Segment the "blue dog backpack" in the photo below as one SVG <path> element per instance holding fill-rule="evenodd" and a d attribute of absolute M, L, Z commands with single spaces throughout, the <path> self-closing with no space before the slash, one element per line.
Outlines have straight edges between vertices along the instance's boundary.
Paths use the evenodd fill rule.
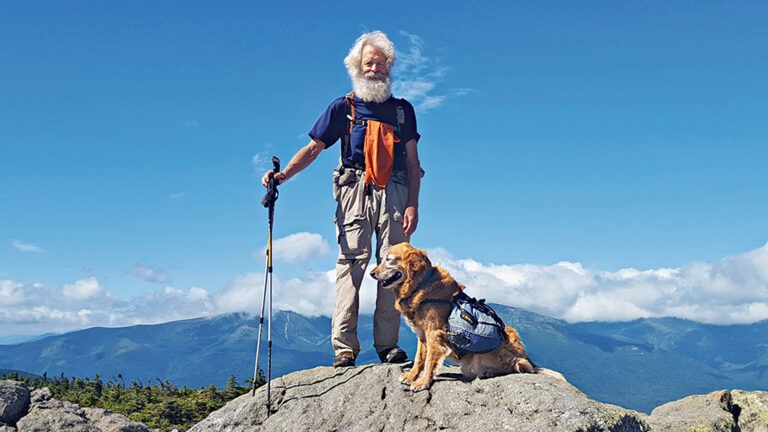
<path fill-rule="evenodd" d="M 505 325 L 501 319 L 491 307 L 486 304 L 484 299 L 477 300 L 462 292 L 453 299 L 451 313 L 448 320 L 449 328 L 448 338 L 458 356 L 461 357 L 469 353 L 486 353 L 492 351 L 498 347 L 506 337 L 504 330 Z"/>

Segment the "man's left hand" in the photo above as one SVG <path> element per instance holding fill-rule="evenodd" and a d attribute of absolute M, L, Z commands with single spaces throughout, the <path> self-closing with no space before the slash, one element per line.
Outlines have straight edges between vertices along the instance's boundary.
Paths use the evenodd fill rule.
<path fill-rule="evenodd" d="M 414 206 L 410 206 L 405 209 L 403 221 L 403 227 L 405 236 L 410 236 L 416 230 L 418 223 L 418 208 Z"/>

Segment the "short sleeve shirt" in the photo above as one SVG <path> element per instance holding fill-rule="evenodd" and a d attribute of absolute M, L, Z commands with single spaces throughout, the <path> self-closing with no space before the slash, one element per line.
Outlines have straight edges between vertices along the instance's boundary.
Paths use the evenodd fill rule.
<path fill-rule="evenodd" d="M 332 102 L 316 121 L 309 134 L 312 139 L 321 140 L 328 148 L 343 137 L 348 127 L 348 120 L 346 116 L 351 113 L 346 104 L 345 97 L 341 97 Z M 398 127 L 397 116 L 397 100 L 393 96 L 381 103 L 367 103 L 355 96 L 355 119 L 360 120 L 375 120 L 389 124 L 396 128 Z M 412 139 L 419 140 L 420 136 L 417 130 L 415 113 L 412 105 L 406 99 L 400 99 L 405 116 L 405 122 L 402 129 L 398 132 L 399 142 L 395 142 L 393 170 L 406 170 L 406 159 L 405 144 Z M 365 125 L 353 125 L 349 148 L 341 148 L 343 166 L 365 169 L 364 147 Z"/>

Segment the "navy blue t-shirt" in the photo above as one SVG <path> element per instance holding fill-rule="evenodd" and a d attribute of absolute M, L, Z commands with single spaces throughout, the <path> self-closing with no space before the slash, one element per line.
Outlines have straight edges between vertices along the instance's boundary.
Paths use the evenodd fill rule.
<path fill-rule="evenodd" d="M 346 116 L 349 112 L 346 105 L 344 96 L 333 101 L 318 119 L 308 135 L 313 139 L 322 141 L 328 147 L 336 143 L 345 134 L 348 123 Z M 389 124 L 397 129 L 398 125 L 396 112 L 397 101 L 393 96 L 381 103 L 367 103 L 355 96 L 355 119 L 360 120 L 367 120 L 371 119 Z M 406 157 L 405 144 L 412 139 L 419 140 L 420 136 L 417 130 L 416 119 L 413 107 L 406 99 L 400 99 L 405 116 L 405 122 L 402 129 L 398 134 L 400 141 L 394 144 L 394 163 L 393 170 L 406 170 Z M 350 149 L 342 148 L 342 162 L 343 166 L 365 168 L 364 147 L 365 125 L 353 125 Z"/>

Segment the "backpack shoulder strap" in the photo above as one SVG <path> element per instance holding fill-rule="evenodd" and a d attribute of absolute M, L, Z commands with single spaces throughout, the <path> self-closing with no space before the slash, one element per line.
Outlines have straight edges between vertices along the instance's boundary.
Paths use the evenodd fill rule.
<path fill-rule="evenodd" d="M 351 153 L 351 139 L 352 129 L 355 122 L 355 110 L 354 99 L 355 95 L 353 90 L 345 96 L 345 110 L 346 126 L 344 134 L 342 138 L 343 150 L 344 153 L 349 154 Z"/>
<path fill-rule="evenodd" d="M 355 111 L 354 102 L 355 94 L 353 90 L 346 95 L 345 96 L 345 101 L 347 108 L 347 118 L 353 122 L 354 122 L 355 118 Z"/>
<path fill-rule="evenodd" d="M 401 136 L 404 129 L 405 121 L 405 115 L 403 105 L 403 99 L 399 98 L 395 98 L 396 104 L 397 129 L 397 134 L 398 138 Z"/>

